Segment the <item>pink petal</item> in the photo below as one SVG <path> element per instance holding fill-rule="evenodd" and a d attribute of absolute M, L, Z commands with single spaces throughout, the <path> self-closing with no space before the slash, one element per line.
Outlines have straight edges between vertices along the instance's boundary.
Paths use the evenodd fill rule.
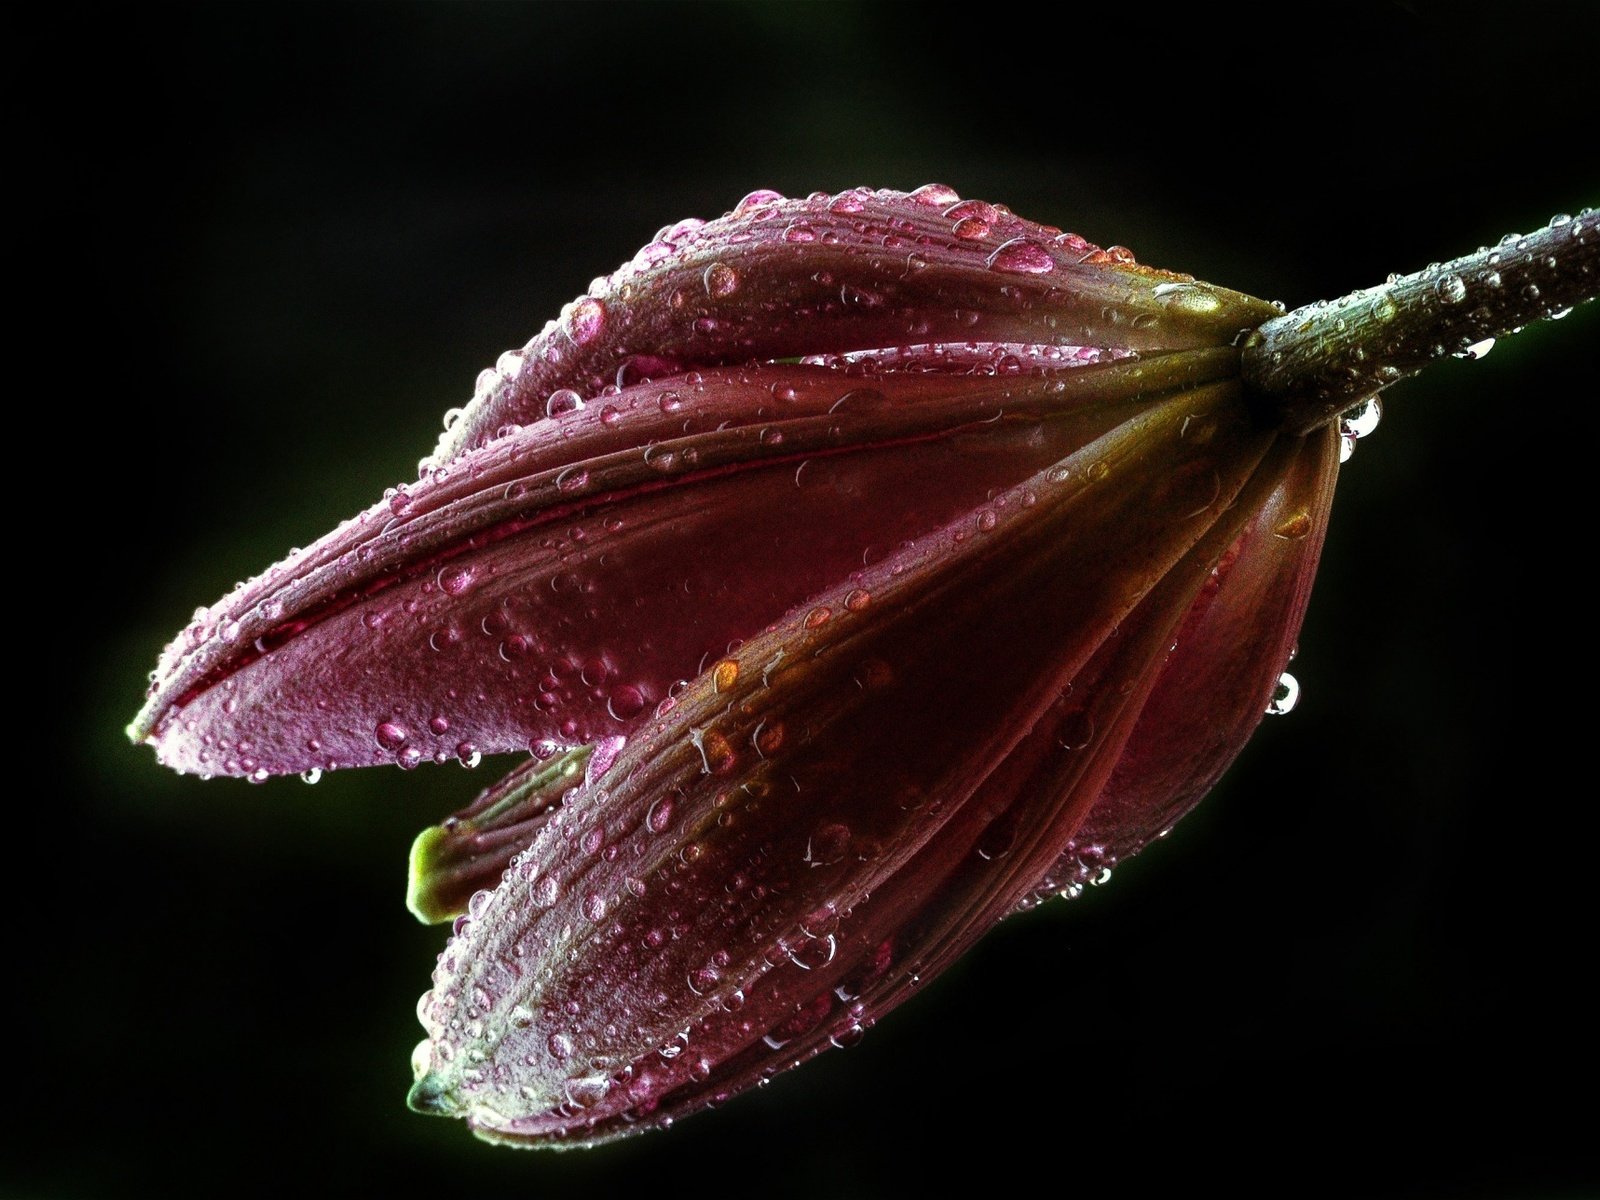
<path fill-rule="evenodd" d="M 820 367 L 782 366 L 725 370 L 633 387 L 558 420 L 546 420 L 475 452 L 379 505 L 224 600 L 173 643 L 134 733 L 152 740 L 165 763 L 189 771 L 250 776 L 396 761 L 404 765 L 537 747 L 544 753 L 626 732 L 650 713 L 674 685 L 800 599 L 1079 447 L 1160 391 L 1232 374 L 1237 356 L 1226 348 L 1008 378 L 897 374 L 864 382 Z"/>
<path fill-rule="evenodd" d="M 1229 344 L 1238 333 L 1278 314 L 1267 303 L 1181 275 L 1141 267 L 1119 246 L 1106 252 L 1075 236 L 1016 217 L 1003 207 L 970 201 L 931 205 L 914 194 L 862 190 L 796 200 L 764 198 L 711 222 L 680 222 L 571 304 L 535 338 L 482 376 L 471 404 L 442 439 L 432 459 L 439 464 L 490 440 L 503 428 L 543 418 L 549 395 L 561 388 L 592 398 L 606 385 L 695 367 L 943 342 L 1055 343 L 1140 350 L 1172 350 Z"/>

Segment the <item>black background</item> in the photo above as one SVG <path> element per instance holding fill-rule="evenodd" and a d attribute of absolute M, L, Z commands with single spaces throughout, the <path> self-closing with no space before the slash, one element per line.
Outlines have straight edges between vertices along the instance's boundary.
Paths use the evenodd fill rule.
<path fill-rule="evenodd" d="M 1569 1197 L 1596 1195 L 1592 846 L 1592 545 L 1598 314 L 1591 308 L 1401 386 L 1346 471 L 1299 659 L 1300 709 L 1267 725 L 1208 803 L 1106 888 L 1014 921 L 855 1047 L 675 1129 L 595 1152 L 515 1154 L 403 1109 L 416 999 L 443 936 L 404 913 L 402 865 L 410 836 L 486 781 L 483 772 L 382 770 L 256 786 L 173 777 L 122 737 L 159 650 L 193 610 L 407 478 L 477 374 L 672 220 L 720 214 L 746 193 L 943 183 L 1175 269 L 1293 305 L 1365 285 L 1599 201 L 1587 4 L 1309 6 L 1293 31 L 1231 5 L 1026 18 L 1004 6 L 575 4 L 81 9 L 14 31 L 10 94 L 12 462 L 13 787 L 8 1120 L 0 1144 L 0 1196 L 246 1195 L 320 1183 L 416 1194 L 595 1196 L 627 1189 L 869 1198 L 950 1182 L 968 1169 L 1002 1189 L 1038 1170 L 1060 1191 L 1222 1187 L 1237 1193 Z"/>

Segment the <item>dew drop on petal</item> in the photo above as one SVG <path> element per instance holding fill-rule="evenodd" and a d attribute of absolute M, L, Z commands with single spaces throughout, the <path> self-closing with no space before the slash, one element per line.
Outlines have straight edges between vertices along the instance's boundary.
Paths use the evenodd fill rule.
<path fill-rule="evenodd" d="M 531 892 L 532 902 L 539 907 L 546 908 L 553 906 L 560 897 L 560 887 L 553 875 L 546 875 L 538 880 L 534 885 Z"/>
<path fill-rule="evenodd" d="M 441 590 L 447 594 L 457 596 L 465 593 L 472 587 L 474 575 L 471 569 L 464 566 L 456 565 L 442 568 L 437 575 L 436 580 Z"/>
<path fill-rule="evenodd" d="M 1209 285 L 1195 283 L 1170 283 L 1158 285 L 1152 293 L 1168 311 L 1187 315 L 1203 316 L 1221 309 L 1222 302 Z"/>
<path fill-rule="evenodd" d="M 649 809 L 646 818 L 646 826 L 652 833 L 663 833 L 671 826 L 674 811 L 672 799 L 667 796 L 662 796 L 653 803 Z"/>
<path fill-rule="evenodd" d="M 575 390 L 563 388 L 551 393 L 546 402 L 546 415 L 551 418 L 561 418 L 584 408 L 584 400 Z"/>
<path fill-rule="evenodd" d="M 721 299 L 732 295 L 738 291 L 741 281 L 738 271 L 728 264 L 717 262 L 706 268 L 703 275 L 703 282 L 707 294 L 713 298 Z"/>
<path fill-rule="evenodd" d="M 757 189 L 744 196 L 734 208 L 732 215 L 737 216 L 747 216 L 756 210 L 761 209 L 782 201 L 784 198 L 782 194 L 771 189 Z"/>
<path fill-rule="evenodd" d="M 796 966 L 804 970 L 815 970 L 830 963 L 837 954 L 837 937 L 831 933 L 817 938 L 809 938 L 790 952 L 789 959 Z"/>
<path fill-rule="evenodd" d="M 1282 517 L 1274 527 L 1273 532 L 1277 538 L 1294 541 L 1303 540 L 1313 528 L 1313 520 L 1308 510 L 1301 508 Z"/>
<path fill-rule="evenodd" d="M 565 314 L 564 330 L 574 344 L 581 346 L 593 341 L 603 331 L 606 320 L 606 309 L 602 301 L 593 297 L 583 297 L 572 304 Z"/>
<path fill-rule="evenodd" d="M 1045 274 L 1054 270 L 1055 260 L 1047 248 L 1038 242 L 1023 238 L 1015 238 L 1003 244 L 990 255 L 987 261 L 988 266 L 997 271 L 1016 274 Z"/>
<path fill-rule="evenodd" d="M 389 751 L 399 751 L 407 743 L 409 736 L 409 731 L 402 725 L 392 722 L 382 722 L 375 729 L 375 739 L 380 747 Z"/>
<path fill-rule="evenodd" d="M 627 720 L 641 712 L 647 703 L 644 694 L 637 686 L 624 684 L 616 687 L 611 691 L 608 701 L 608 711 L 613 718 L 619 720 Z"/>
<path fill-rule="evenodd" d="M 909 194 L 912 200 L 923 205 L 943 208 L 960 200 L 959 194 L 947 185 L 936 183 L 929 183 L 916 189 Z"/>
<path fill-rule="evenodd" d="M 850 845 L 851 833 L 849 827 L 840 823 L 828 823 L 819 827 L 809 839 L 804 859 L 812 868 L 832 865 L 843 859 Z"/>
<path fill-rule="evenodd" d="M 1284 672 L 1280 676 L 1266 710 L 1267 715 L 1282 715 L 1292 711 L 1298 701 L 1300 694 L 1300 685 L 1292 674 Z"/>

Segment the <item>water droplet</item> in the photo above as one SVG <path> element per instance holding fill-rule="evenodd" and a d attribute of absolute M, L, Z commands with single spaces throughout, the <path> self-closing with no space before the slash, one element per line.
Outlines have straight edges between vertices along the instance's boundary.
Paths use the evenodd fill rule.
<path fill-rule="evenodd" d="M 555 483 L 558 490 L 565 493 L 572 493 L 582 490 L 589 483 L 589 475 L 587 470 L 580 466 L 573 466 L 565 469 L 557 476 Z"/>
<path fill-rule="evenodd" d="M 665 241 L 671 244 L 694 240 L 697 233 L 706 223 L 702 218 L 689 217 L 681 220 L 671 226 L 658 231 L 657 240 Z"/>
<path fill-rule="evenodd" d="M 837 939 L 832 933 L 820 937 L 808 939 L 790 951 L 789 958 L 793 964 L 805 970 L 814 970 L 826 965 L 833 960 L 837 952 Z"/>
<path fill-rule="evenodd" d="M 1132 251 L 1124 246 L 1114 245 L 1104 249 L 1091 251 L 1081 261 L 1086 264 L 1097 265 L 1122 265 L 1133 264 L 1136 260 Z"/>
<path fill-rule="evenodd" d="M 644 455 L 644 462 L 653 469 L 664 473 L 674 470 L 678 464 L 678 456 L 676 451 L 654 444 L 646 448 Z"/>
<path fill-rule="evenodd" d="M 1370 435 L 1378 426 L 1382 413 L 1380 400 L 1375 396 L 1369 396 L 1342 414 L 1340 421 L 1340 430 L 1345 436 L 1358 439 Z"/>
<path fill-rule="evenodd" d="M 560 887 L 554 876 L 546 875 L 538 880 L 534 885 L 531 891 L 531 900 L 536 906 L 546 908 L 553 906 L 560 897 Z"/>
<path fill-rule="evenodd" d="M 782 193 L 769 189 L 756 189 L 744 196 L 734 208 L 732 215 L 736 217 L 748 216 L 756 210 L 766 208 L 784 199 Z"/>
<path fill-rule="evenodd" d="M 866 1030 L 865 1026 L 859 1023 L 853 1023 L 832 1034 L 830 1038 L 831 1043 L 835 1048 L 846 1049 L 859 1044 L 863 1040 Z"/>
<path fill-rule="evenodd" d="M 1086 711 L 1080 710 L 1064 717 L 1056 727 L 1056 736 L 1058 744 L 1063 750 L 1076 751 L 1085 748 L 1092 742 L 1096 731 L 1096 723 L 1091 714 Z"/>
<path fill-rule="evenodd" d="M 726 736 L 717 729 L 709 727 L 699 727 L 690 729 L 690 741 L 700 753 L 703 773 L 715 775 L 727 774 L 737 765 L 737 754 Z"/>
<path fill-rule="evenodd" d="M 1276 537 L 1286 540 L 1296 541 L 1301 540 L 1309 534 L 1313 526 L 1313 520 L 1308 510 L 1301 508 L 1282 517 L 1274 527 L 1273 532 Z"/>
<path fill-rule="evenodd" d="M 1490 337 L 1464 347 L 1455 357 L 1476 360 L 1484 358 L 1493 348 L 1496 341 L 1495 337 Z"/>
<path fill-rule="evenodd" d="M 1297 704 L 1300 694 L 1300 685 L 1292 674 L 1284 672 L 1279 678 L 1265 711 L 1269 715 L 1281 715 L 1290 712 Z"/>
<path fill-rule="evenodd" d="M 783 233 L 783 237 L 786 242 L 797 244 L 807 244 L 815 241 L 817 237 L 816 231 L 810 223 L 797 220 L 786 227 Z"/>
<path fill-rule="evenodd" d="M 1203 316 L 1219 310 L 1222 306 L 1222 302 L 1208 285 L 1200 283 L 1167 283 L 1156 286 L 1152 294 L 1171 312 L 1188 315 Z"/>
<path fill-rule="evenodd" d="M 664 832 L 670 827 L 673 816 L 673 803 L 670 797 L 662 796 L 651 805 L 647 813 L 646 824 L 650 831 L 658 834 Z"/>
<path fill-rule="evenodd" d="M 381 748 L 391 751 L 397 751 L 404 747 L 409 737 L 409 731 L 401 724 L 390 722 L 382 722 L 375 728 L 375 739 Z"/>
<path fill-rule="evenodd" d="M 550 394 L 546 402 L 546 416 L 558 419 L 585 408 L 584 401 L 578 393 L 571 389 L 558 389 Z"/>
<path fill-rule="evenodd" d="M 564 313 L 564 329 L 569 339 L 576 345 L 584 345 L 592 341 L 602 333 L 606 322 L 606 308 L 601 300 L 586 296 L 574 302 Z"/>
<path fill-rule="evenodd" d="M 1456 304 L 1465 299 L 1467 292 L 1465 284 L 1459 275 L 1448 273 L 1439 278 L 1434 285 L 1435 294 L 1443 302 L 1447 304 Z"/>
<path fill-rule="evenodd" d="M 843 859 L 849 847 L 851 836 L 849 827 L 840 823 L 828 823 L 819 827 L 809 839 L 804 859 L 812 868 L 836 864 Z"/>
<path fill-rule="evenodd" d="M 1394 318 L 1397 308 L 1392 298 L 1386 293 L 1380 293 L 1371 300 L 1369 310 L 1373 318 L 1381 322 L 1386 322 Z"/>
<path fill-rule="evenodd" d="M 508 350 L 500 355 L 496 362 L 495 371 L 509 381 L 515 380 L 522 370 L 524 365 L 524 360 L 521 352 L 517 350 Z"/>
<path fill-rule="evenodd" d="M 638 687 L 628 684 L 616 686 L 611 692 L 608 701 L 608 711 L 615 720 L 626 720 L 632 718 L 642 711 L 647 702 L 645 695 Z"/>
<path fill-rule="evenodd" d="M 564 1085 L 564 1090 L 568 1100 L 575 1108 L 587 1110 L 594 1107 L 602 1101 L 610 1090 L 610 1081 L 602 1076 L 588 1076 L 583 1078 L 568 1080 Z"/>
<path fill-rule="evenodd" d="M 712 675 L 714 690 L 718 692 L 725 692 L 731 689 L 739 678 L 740 670 L 738 662 L 731 659 L 725 659 L 718 663 L 713 670 Z"/>
<path fill-rule="evenodd" d="M 782 721 L 774 720 L 761 723 L 752 734 L 752 742 L 757 751 L 763 758 L 768 757 L 777 752 L 783 744 L 786 730 Z"/>
<path fill-rule="evenodd" d="M 916 189 L 909 194 L 912 200 L 923 205 L 943 208 L 960 200 L 959 194 L 947 185 L 936 183 L 929 183 Z"/>
<path fill-rule="evenodd" d="M 318 783 L 323 773 L 321 768 L 312 768 L 299 775 L 303 782 L 309 785 L 314 785 Z"/>
<path fill-rule="evenodd" d="M 954 222 L 953 231 L 956 237 L 966 240 L 978 239 L 987 235 L 998 217 L 997 210 L 990 204 L 977 200 L 959 202 L 944 211 L 943 215 Z"/>
<path fill-rule="evenodd" d="M 474 580 L 473 572 L 468 567 L 457 565 L 442 567 L 437 576 L 436 580 L 441 590 L 450 595 L 461 595 L 470 589 Z"/>
<path fill-rule="evenodd" d="M 533 652 L 535 645 L 533 639 L 526 634 L 516 633 L 505 638 L 499 643 L 498 652 L 502 660 L 510 662 L 524 657 Z"/>
<path fill-rule="evenodd" d="M 1003 244 L 988 257 L 987 266 L 997 271 L 1016 274 L 1045 274 L 1054 270 L 1055 261 L 1049 250 L 1039 242 L 1024 238 L 1015 238 Z"/>
<path fill-rule="evenodd" d="M 719 299 L 733 295 L 740 288 L 741 280 L 738 271 L 728 264 L 717 262 L 707 267 L 703 274 L 703 283 L 708 296 Z"/>

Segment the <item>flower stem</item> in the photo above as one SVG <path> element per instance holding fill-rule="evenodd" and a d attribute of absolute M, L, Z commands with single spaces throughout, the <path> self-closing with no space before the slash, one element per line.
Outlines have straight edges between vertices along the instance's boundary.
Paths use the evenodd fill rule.
<path fill-rule="evenodd" d="M 1311 304 L 1264 323 L 1243 345 L 1243 377 L 1262 407 L 1290 429 L 1305 433 L 1334 419 L 1358 401 L 1418 371 L 1432 361 L 1517 330 L 1536 320 L 1553 317 L 1600 294 L 1600 211 L 1586 208 L 1576 218 L 1556 217 L 1544 228 L 1525 236 L 1510 235 L 1495 246 L 1340 298 Z"/>

